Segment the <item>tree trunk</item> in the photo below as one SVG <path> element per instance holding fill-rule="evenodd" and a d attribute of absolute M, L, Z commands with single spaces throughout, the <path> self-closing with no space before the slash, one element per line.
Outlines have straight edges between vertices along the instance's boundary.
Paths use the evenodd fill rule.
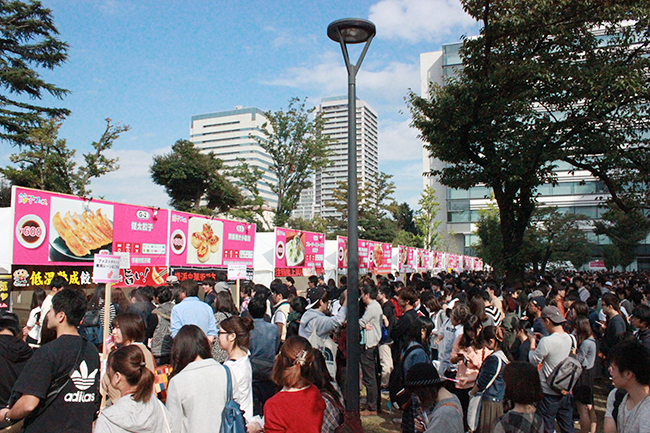
<path fill-rule="evenodd" d="M 520 189 L 519 202 L 517 202 L 517 188 L 512 186 L 510 191 L 504 191 L 494 187 L 495 198 L 499 207 L 501 230 L 503 241 L 503 249 L 505 280 L 507 284 L 511 286 L 523 282 L 525 261 L 523 260 L 522 247 L 524 240 L 524 234 L 529 222 L 535 207 L 531 199 L 531 195 L 525 189 Z"/>

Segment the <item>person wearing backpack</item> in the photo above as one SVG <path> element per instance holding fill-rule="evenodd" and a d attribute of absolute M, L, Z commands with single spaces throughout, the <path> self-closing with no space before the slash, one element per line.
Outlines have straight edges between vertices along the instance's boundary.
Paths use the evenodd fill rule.
<path fill-rule="evenodd" d="M 565 332 L 562 325 L 566 320 L 561 314 L 558 308 L 554 306 L 548 306 L 543 309 L 541 317 L 545 328 L 549 334 L 537 343 L 536 338 L 530 334 L 531 345 L 529 356 L 529 361 L 536 366 L 540 365 L 539 374 L 544 397 L 538 405 L 537 410 L 544 420 L 544 433 L 553 433 L 556 418 L 561 433 L 574 433 L 572 401 L 569 394 L 564 395 L 552 389 L 548 383 L 548 379 L 552 374 L 557 366 L 570 356 L 573 345 L 573 338 Z"/>

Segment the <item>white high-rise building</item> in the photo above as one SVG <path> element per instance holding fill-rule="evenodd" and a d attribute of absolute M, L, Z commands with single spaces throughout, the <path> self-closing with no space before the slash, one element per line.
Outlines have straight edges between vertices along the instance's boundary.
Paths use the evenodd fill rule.
<path fill-rule="evenodd" d="M 475 230 L 479 217 L 479 210 L 488 208 L 491 189 L 481 185 L 465 190 L 449 188 L 439 182 L 437 178 L 424 176 L 423 180 L 424 186 L 430 186 L 436 190 L 441 207 L 438 217 L 442 223 L 439 229 L 452 234 L 453 245 L 450 247 L 456 252 L 473 255 L 474 251 L 472 247 L 478 240 Z M 537 188 L 538 200 L 541 205 L 557 207 L 559 211 L 584 215 L 592 219 L 598 219 L 605 210 L 600 206 L 602 197 L 607 196 L 607 189 L 603 183 L 586 171 L 578 170 L 566 163 L 557 160 L 555 172 L 557 181 L 555 185 L 548 183 Z M 463 42 L 443 44 L 441 51 L 422 53 L 420 59 L 421 95 L 428 98 L 429 82 L 444 85 L 446 78 L 454 75 L 456 70 L 463 67 L 459 53 Z M 429 151 L 423 147 L 423 171 L 427 173 L 434 169 L 442 169 L 446 163 L 429 156 Z M 589 231 L 588 236 L 592 242 L 602 245 L 611 242 L 604 236 L 597 236 Z M 650 266 L 642 263 L 639 258 L 639 266 Z"/>
<path fill-rule="evenodd" d="M 238 159 L 243 159 L 251 166 L 258 167 L 264 173 L 262 178 L 258 183 L 258 188 L 261 196 L 269 206 L 273 207 L 277 206 L 277 197 L 271 190 L 270 185 L 277 184 L 277 178 L 269 169 L 272 164 L 272 159 L 253 137 L 265 138 L 261 125 L 268 121 L 263 112 L 257 108 L 244 108 L 239 106 L 232 110 L 192 116 L 190 132 L 190 140 L 198 147 L 204 151 L 211 151 L 228 166 L 234 166 L 239 164 Z"/>
<path fill-rule="evenodd" d="M 348 165 L 348 96 L 336 96 L 338 97 L 323 98 L 320 105 L 316 109 L 316 114 L 322 114 L 326 121 L 323 133 L 331 138 L 330 148 L 331 154 L 330 160 L 332 164 L 312 176 L 313 187 L 302 192 L 298 207 L 294 212 L 294 216 L 310 219 L 317 215 L 324 217 L 336 216 L 338 212 L 330 205 L 333 198 L 333 192 L 338 186 L 338 182 L 347 183 Z M 357 98 L 356 109 L 357 127 L 356 131 L 357 161 L 357 170 L 360 189 L 366 184 L 374 182 L 378 174 L 378 132 L 377 113 L 364 101 Z"/>

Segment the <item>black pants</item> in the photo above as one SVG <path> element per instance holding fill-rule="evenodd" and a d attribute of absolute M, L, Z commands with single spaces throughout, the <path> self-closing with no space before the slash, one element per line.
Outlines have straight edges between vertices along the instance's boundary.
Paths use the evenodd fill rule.
<path fill-rule="evenodd" d="M 277 390 L 276 386 L 274 382 L 270 380 L 259 381 L 255 380 L 252 384 L 253 404 L 253 415 L 258 415 L 263 416 L 263 407 L 267 400 L 276 394 Z"/>
<path fill-rule="evenodd" d="M 377 411 L 378 409 L 377 403 L 378 399 L 377 370 L 376 370 L 378 354 L 378 347 L 374 345 L 374 347 L 366 349 L 361 353 L 360 361 L 362 372 L 362 382 L 366 389 L 367 395 L 367 410 L 372 411 Z"/>

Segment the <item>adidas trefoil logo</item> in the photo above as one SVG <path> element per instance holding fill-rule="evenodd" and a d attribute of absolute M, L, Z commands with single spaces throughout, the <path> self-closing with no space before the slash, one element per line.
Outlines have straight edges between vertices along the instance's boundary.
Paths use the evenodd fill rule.
<path fill-rule="evenodd" d="M 71 378 L 76 388 L 82 391 L 86 390 L 94 384 L 98 369 L 96 369 L 89 374 L 87 365 L 86 361 L 82 361 L 79 367 L 79 370 L 76 370 L 72 373 Z"/>

